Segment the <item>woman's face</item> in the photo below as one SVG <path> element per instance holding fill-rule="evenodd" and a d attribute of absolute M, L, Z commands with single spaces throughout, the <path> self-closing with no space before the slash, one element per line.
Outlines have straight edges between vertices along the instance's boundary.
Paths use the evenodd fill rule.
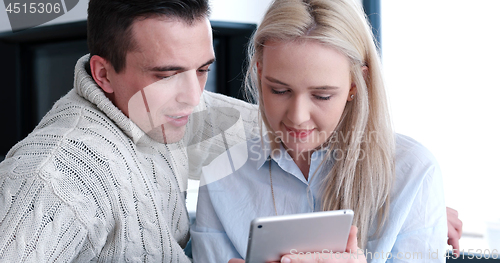
<path fill-rule="evenodd" d="M 262 88 L 262 96 L 265 114 L 271 129 L 280 137 L 286 148 L 290 150 L 293 158 L 298 157 L 300 153 L 307 153 L 325 143 L 338 124 L 345 106 L 351 95 L 355 94 L 356 90 L 355 86 L 351 84 L 349 59 L 334 49 L 321 44 L 315 41 L 306 40 L 289 42 L 267 41 L 263 51 L 263 59 L 257 66 Z"/>

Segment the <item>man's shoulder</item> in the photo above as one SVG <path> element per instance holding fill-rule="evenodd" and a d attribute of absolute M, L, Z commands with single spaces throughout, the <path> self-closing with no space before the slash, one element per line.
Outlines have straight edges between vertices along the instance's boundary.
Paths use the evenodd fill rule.
<path fill-rule="evenodd" d="M 51 108 L 41 120 L 34 130 L 35 131 L 42 129 L 49 126 L 60 126 L 64 128 L 71 126 L 72 121 L 80 119 L 86 115 L 95 116 L 104 116 L 105 114 L 95 106 L 95 105 L 79 95 L 77 93 L 74 88 L 64 96 L 54 103 L 53 107 Z"/>
<path fill-rule="evenodd" d="M 0 173 L 7 173 L 13 176 L 29 177 L 39 174 L 43 171 L 48 175 L 52 174 L 51 170 L 60 170 L 61 166 L 57 168 L 52 167 L 71 163 L 72 169 L 78 169 L 77 166 L 85 166 L 92 162 L 106 162 L 111 158 L 115 158 L 116 152 L 121 152 L 116 148 L 125 147 L 120 145 L 128 145 L 128 137 L 103 113 L 90 103 L 72 92 L 70 92 L 58 101 L 54 106 L 43 118 L 34 130 L 25 138 L 12 147 L 6 157 L 5 161 L 0 164 Z"/>
<path fill-rule="evenodd" d="M 81 136 L 89 137 L 103 137 L 100 135 L 106 135 L 106 138 L 124 134 L 121 130 L 111 118 L 94 104 L 77 94 L 74 89 L 69 92 L 69 93 L 56 102 L 52 108 L 42 119 L 32 132 L 33 135 L 40 135 L 45 134 L 61 136 L 63 135 L 68 138 L 81 138 Z"/>

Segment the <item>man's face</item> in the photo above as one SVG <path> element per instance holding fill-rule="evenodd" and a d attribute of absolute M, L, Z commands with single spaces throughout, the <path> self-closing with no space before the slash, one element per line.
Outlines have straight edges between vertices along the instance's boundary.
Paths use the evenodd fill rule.
<path fill-rule="evenodd" d="M 132 26 L 132 34 L 136 44 L 135 49 L 128 52 L 126 58 L 126 66 L 122 72 L 118 73 L 111 70 L 108 77 L 113 90 L 112 99 L 116 106 L 145 132 L 157 141 L 172 143 L 182 139 L 188 119 L 194 108 L 198 104 L 207 79 L 208 69 L 214 60 L 211 28 L 208 19 L 197 20 L 193 24 L 189 25 L 179 19 L 148 18 L 136 20 Z"/>

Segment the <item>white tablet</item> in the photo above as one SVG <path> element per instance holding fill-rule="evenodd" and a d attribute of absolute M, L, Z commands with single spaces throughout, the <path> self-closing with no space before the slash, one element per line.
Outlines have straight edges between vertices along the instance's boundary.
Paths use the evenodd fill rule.
<path fill-rule="evenodd" d="M 282 255 L 289 254 L 295 254 L 298 256 L 302 256 L 318 254 L 341 252 L 345 251 L 354 213 L 352 210 L 337 210 L 335 211 L 330 211 L 298 214 L 279 216 L 256 218 L 251 223 L 246 258 L 246 263 L 260 263 L 272 261 L 280 261 Z"/>

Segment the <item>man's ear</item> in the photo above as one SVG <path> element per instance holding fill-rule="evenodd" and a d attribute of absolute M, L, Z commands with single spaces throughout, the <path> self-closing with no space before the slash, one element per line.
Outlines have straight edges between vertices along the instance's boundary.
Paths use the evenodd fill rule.
<path fill-rule="evenodd" d="M 105 59 L 97 55 L 93 55 L 90 59 L 90 63 L 91 73 L 94 80 L 102 89 L 105 92 L 110 94 L 114 92 L 114 91 L 111 84 L 109 79 L 109 75 L 111 70 L 114 70 L 111 64 Z"/>

